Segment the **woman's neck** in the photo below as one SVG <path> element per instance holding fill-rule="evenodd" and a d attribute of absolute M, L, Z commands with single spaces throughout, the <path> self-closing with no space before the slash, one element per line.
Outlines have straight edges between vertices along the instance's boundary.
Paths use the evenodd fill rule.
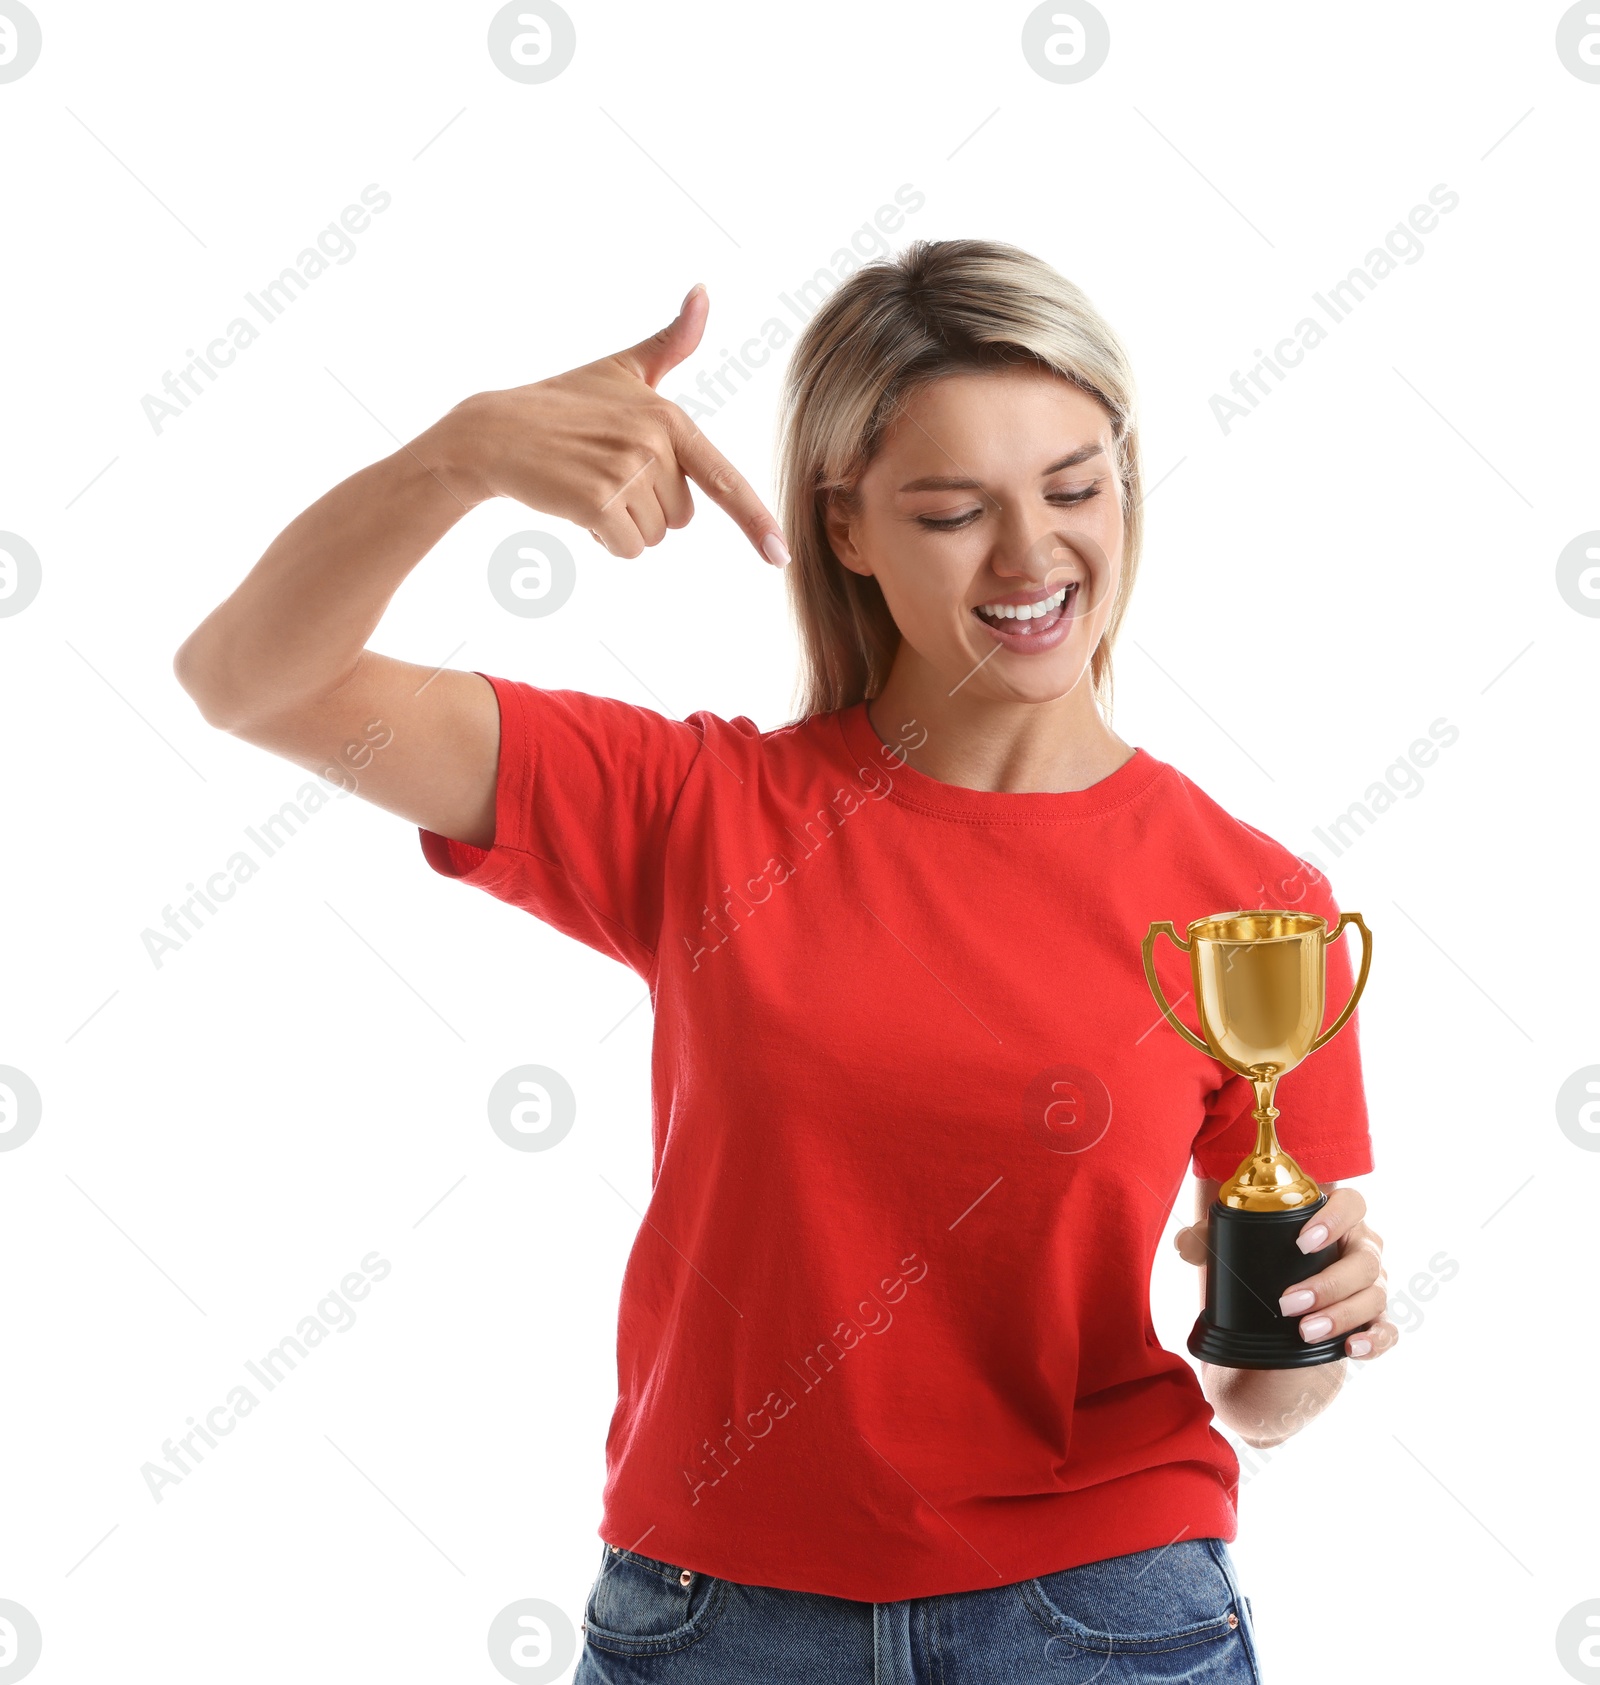
<path fill-rule="evenodd" d="M 1095 704 L 1088 671 L 1070 693 L 1048 702 L 1015 701 L 947 692 L 942 679 L 917 665 L 897 658 L 882 692 L 868 703 L 867 715 L 880 739 L 896 749 L 913 769 L 947 784 L 994 792 L 1063 792 L 1088 788 L 1107 777 L 1130 758 L 1135 750 L 1109 728 Z"/>

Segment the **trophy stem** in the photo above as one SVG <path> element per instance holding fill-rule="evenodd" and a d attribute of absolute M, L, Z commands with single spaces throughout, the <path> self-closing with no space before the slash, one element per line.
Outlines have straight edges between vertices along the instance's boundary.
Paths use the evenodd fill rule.
<path fill-rule="evenodd" d="M 1273 1103 L 1278 1072 L 1270 1067 L 1265 1075 L 1251 1075 L 1257 1101 L 1254 1115 L 1258 1131 L 1254 1155 L 1259 1159 L 1271 1159 L 1277 1156 L 1279 1147 L 1275 1131 L 1275 1121 L 1280 1113 Z"/>
<path fill-rule="evenodd" d="M 1226 1207 L 1257 1212 L 1302 1209 L 1321 1193 L 1318 1187 L 1282 1149 L 1274 1126 L 1280 1112 L 1273 1103 L 1276 1084 L 1283 1070 L 1277 1064 L 1261 1064 L 1242 1073 L 1253 1083 L 1257 1103 L 1252 1113 L 1257 1127 L 1256 1143 L 1232 1178 L 1221 1185 L 1217 1199 Z"/>

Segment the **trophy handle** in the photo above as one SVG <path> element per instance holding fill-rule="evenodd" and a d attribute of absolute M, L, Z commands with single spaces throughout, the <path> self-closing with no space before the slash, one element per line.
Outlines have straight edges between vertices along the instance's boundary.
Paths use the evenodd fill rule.
<path fill-rule="evenodd" d="M 1360 929 L 1363 940 L 1363 953 L 1359 972 L 1349 998 L 1333 1024 L 1321 1033 L 1308 1049 L 1308 1053 L 1322 1047 L 1342 1029 L 1353 1013 L 1367 981 L 1372 954 L 1371 935 L 1360 913 L 1345 912 L 1341 914 L 1335 927 L 1325 935 L 1324 947 L 1339 939 L 1348 925 Z"/>
<path fill-rule="evenodd" d="M 1178 935 L 1169 920 L 1152 923 L 1142 944 L 1144 969 L 1149 986 L 1168 1023 L 1190 1044 L 1209 1057 L 1215 1056 L 1209 1046 L 1192 1032 L 1179 1020 L 1164 996 L 1156 975 L 1153 962 L 1153 950 L 1157 936 L 1163 932 L 1181 951 L 1190 952 L 1190 944 Z"/>

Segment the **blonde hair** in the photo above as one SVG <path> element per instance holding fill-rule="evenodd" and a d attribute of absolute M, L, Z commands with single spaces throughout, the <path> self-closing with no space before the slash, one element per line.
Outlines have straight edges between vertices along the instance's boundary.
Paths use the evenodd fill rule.
<path fill-rule="evenodd" d="M 1091 659 L 1091 682 L 1097 702 L 1109 713 L 1112 694 L 1112 646 L 1135 580 L 1142 538 L 1140 457 L 1134 418 L 1134 387 L 1127 353 L 1085 295 L 1046 262 L 1009 244 L 976 239 L 912 242 L 900 256 L 874 260 L 844 281 L 807 323 L 789 360 L 782 399 L 777 481 L 779 518 L 793 558 L 786 577 L 803 656 L 797 719 L 847 707 L 880 693 L 901 638 L 876 580 L 846 569 L 833 553 L 824 525 L 825 500 L 836 499 L 849 514 L 859 510 L 859 480 L 912 391 L 947 374 L 1020 365 L 1052 370 L 1096 399 L 1111 417 L 1125 535 L 1121 576 L 1105 632 Z"/>

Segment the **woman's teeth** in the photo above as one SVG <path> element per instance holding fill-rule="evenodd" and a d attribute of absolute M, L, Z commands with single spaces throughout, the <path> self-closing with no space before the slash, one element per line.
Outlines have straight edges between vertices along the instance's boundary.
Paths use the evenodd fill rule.
<path fill-rule="evenodd" d="M 990 620 L 1012 620 L 1027 622 L 1055 616 L 1062 606 L 1071 587 L 1063 587 L 1050 596 L 1033 604 L 991 604 L 979 605 L 976 610 L 979 615 Z M 1032 626 L 1023 626 L 1018 631 L 1032 631 Z"/>

